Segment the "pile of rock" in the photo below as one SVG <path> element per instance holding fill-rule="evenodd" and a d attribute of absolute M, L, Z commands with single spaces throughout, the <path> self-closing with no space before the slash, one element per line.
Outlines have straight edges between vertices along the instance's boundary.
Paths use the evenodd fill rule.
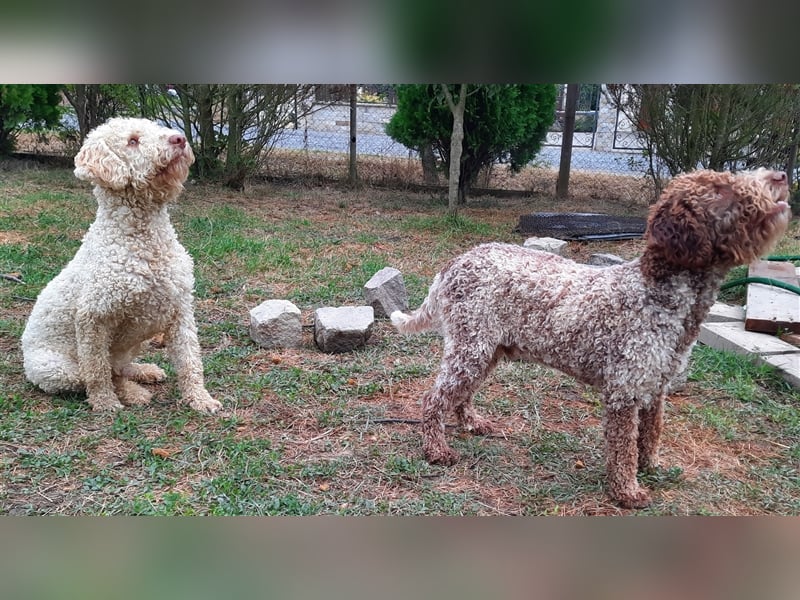
<path fill-rule="evenodd" d="M 397 269 L 387 267 L 377 272 L 364 286 L 364 296 L 368 305 L 359 306 L 322 307 L 314 310 L 313 337 L 316 347 L 325 352 L 338 353 L 351 351 L 365 346 L 371 335 L 375 317 L 386 318 L 395 310 L 408 310 L 408 297 L 402 275 Z M 272 299 L 262 303 L 250 311 L 250 336 L 259 346 L 270 349 L 299 347 L 303 344 L 301 310 L 288 300 Z"/>

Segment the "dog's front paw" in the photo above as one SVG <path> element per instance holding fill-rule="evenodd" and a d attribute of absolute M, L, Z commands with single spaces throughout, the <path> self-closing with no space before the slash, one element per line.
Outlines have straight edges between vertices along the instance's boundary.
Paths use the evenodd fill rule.
<path fill-rule="evenodd" d="M 100 393 L 98 394 L 92 394 L 87 397 L 87 401 L 91 407 L 93 411 L 101 412 L 110 411 L 115 411 L 123 408 L 123 407 L 115 393 Z"/>
<path fill-rule="evenodd" d="M 467 431 L 475 435 L 490 435 L 495 432 L 495 428 L 490 420 L 485 418 L 476 416 L 466 428 Z"/>
<path fill-rule="evenodd" d="M 649 491 L 645 488 L 641 487 L 637 485 L 635 488 L 612 492 L 613 499 L 622 507 L 632 509 L 644 508 L 650 505 L 652 500 Z"/>
<path fill-rule="evenodd" d="M 184 399 L 191 408 L 204 414 L 212 415 L 222 408 L 222 404 L 210 396 L 207 391 L 204 390 Z"/>
<path fill-rule="evenodd" d="M 128 380 L 125 380 L 117 390 L 120 400 L 125 405 L 144 405 L 150 403 L 153 394 L 148 390 L 141 386 Z"/>
<path fill-rule="evenodd" d="M 458 461 L 459 455 L 447 446 L 438 446 L 429 446 L 424 449 L 425 458 L 429 463 L 447 466 L 452 466 Z"/>
<path fill-rule="evenodd" d="M 140 383 L 149 384 L 162 382 L 166 380 L 166 374 L 163 369 L 152 363 L 132 363 L 123 368 L 123 375 L 128 378 Z"/>

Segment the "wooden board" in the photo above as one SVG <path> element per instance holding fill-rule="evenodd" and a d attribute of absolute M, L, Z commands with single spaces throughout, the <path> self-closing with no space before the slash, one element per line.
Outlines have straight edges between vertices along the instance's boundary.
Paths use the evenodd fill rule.
<path fill-rule="evenodd" d="M 761 284 L 749 284 L 747 291 L 745 330 L 768 333 L 777 333 L 778 331 L 800 333 L 800 295 L 772 286 Z M 794 266 L 791 262 L 759 261 L 750 266 L 748 276 L 753 277 L 764 277 L 779 280 L 799 287 L 798 275 Z"/>

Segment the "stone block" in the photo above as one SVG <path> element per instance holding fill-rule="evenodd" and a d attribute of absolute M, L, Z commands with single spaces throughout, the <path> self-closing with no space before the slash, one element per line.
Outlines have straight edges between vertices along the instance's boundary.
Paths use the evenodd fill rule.
<path fill-rule="evenodd" d="M 776 368 L 783 379 L 795 387 L 800 387 L 800 352 L 792 354 L 785 354 L 764 356 L 760 356 L 757 360 L 761 363 L 766 363 Z"/>
<path fill-rule="evenodd" d="M 744 321 L 745 315 L 744 307 L 728 305 L 717 301 L 711 308 L 705 320 L 706 323 L 729 322 L 735 322 Z"/>
<path fill-rule="evenodd" d="M 568 243 L 565 241 L 554 238 L 546 237 L 532 237 L 525 240 L 522 246 L 528 249 L 547 252 L 562 256 L 565 256 Z"/>
<path fill-rule="evenodd" d="M 596 253 L 591 255 L 587 261 L 587 265 L 598 266 L 611 266 L 626 263 L 625 259 L 613 254 L 603 253 Z"/>
<path fill-rule="evenodd" d="M 250 311 L 250 336 L 260 346 L 267 348 L 287 348 L 300 346 L 302 342 L 302 334 L 301 311 L 292 303 L 285 300 L 274 299 L 265 301 Z"/>
<path fill-rule="evenodd" d="M 727 323 L 705 323 L 701 326 L 699 338 L 700 342 L 718 349 L 731 351 L 740 354 L 756 354 L 764 356 L 769 355 L 797 353 L 796 347 L 770 335 L 746 331 L 743 322 L 731 322 Z"/>
<path fill-rule="evenodd" d="M 374 309 L 370 306 L 361 306 L 357 307 L 325 307 L 316 310 L 314 314 L 314 339 L 317 346 L 324 352 L 337 353 L 351 351 L 364 346 L 371 335 L 374 318 Z"/>
<path fill-rule="evenodd" d="M 364 286 L 364 295 L 367 304 L 373 307 L 375 316 L 386 318 L 396 310 L 404 311 L 408 310 L 408 296 L 400 270 L 390 267 L 386 267 L 376 272 L 373 276 Z"/>

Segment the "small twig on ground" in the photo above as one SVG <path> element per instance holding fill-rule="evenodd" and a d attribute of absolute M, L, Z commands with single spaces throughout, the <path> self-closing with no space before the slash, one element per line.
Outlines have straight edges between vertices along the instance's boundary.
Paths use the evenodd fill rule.
<path fill-rule="evenodd" d="M 399 418 L 383 418 L 379 419 L 368 419 L 359 422 L 367 425 L 374 424 L 408 424 L 417 425 L 422 423 L 421 419 Z M 457 428 L 457 425 L 453 424 L 445 424 L 445 428 Z"/>
<path fill-rule="evenodd" d="M 313 438 L 296 442 L 296 443 L 305 444 L 309 444 L 312 442 L 316 441 L 325 437 L 331 434 L 334 430 L 334 428 L 332 428 Z"/>
<path fill-rule="evenodd" d="M 16 283 L 23 284 L 24 282 L 20 277 L 12 274 L 0 274 L 0 278 L 11 281 Z"/>

